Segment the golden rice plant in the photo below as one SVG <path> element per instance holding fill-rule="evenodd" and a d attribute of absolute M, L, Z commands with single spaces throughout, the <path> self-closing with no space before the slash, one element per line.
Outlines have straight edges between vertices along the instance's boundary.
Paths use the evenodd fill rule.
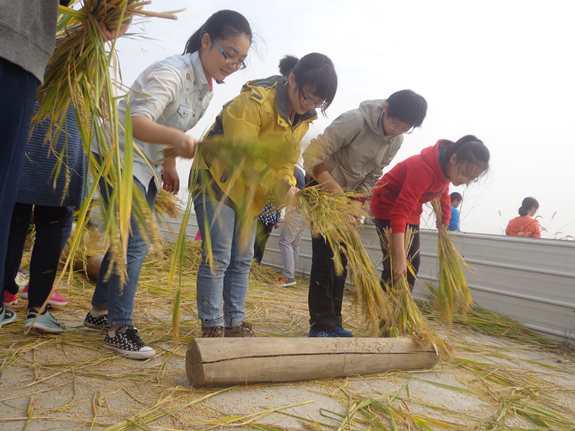
<path fill-rule="evenodd" d="M 391 303 L 391 312 L 387 318 L 381 322 L 380 334 L 393 337 L 410 336 L 419 343 L 423 345 L 433 344 L 441 352 L 448 355 L 451 354 L 452 348 L 442 339 L 435 333 L 423 315 L 413 298 L 406 273 L 396 280 L 392 280 L 386 287 Z M 382 235 L 382 239 L 388 251 L 388 255 L 383 259 L 389 259 L 387 264 L 393 267 L 395 256 L 391 229 L 386 228 Z M 407 227 L 405 234 L 405 251 L 406 257 L 413 241 L 414 233 L 413 229 Z M 408 271 L 414 273 L 409 261 L 407 263 Z"/>
<path fill-rule="evenodd" d="M 354 291 L 356 303 L 361 305 L 363 316 L 372 335 L 377 336 L 379 319 L 383 316 L 387 316 L 390 311 L 390 305 L 385 293 L 381 288 L 378 277 L 357 230 L 361 223 L 351 224 L 350 219 L 358 220 L 367 215 L 363 209 L 356 210 L 350 204 L 352 198 L 364 198 L 366 193 L 353 191 L 341 193 L 327 191 L 322 185 L 316 185 L 302 190 L 297 194 L 301 204 L 301 213 L 313 237 L 325 237 L 334 253 L 336 273 L 341 274 L 343 270 L 341 254 L 346 256 L 349 266 L 351 278 L 355 287 Z"/>
<path fill-rule="evenodd" d="M 38 90 L 39 109 L 33 120 L 33 125 L 38 122 L 48 121 L 50 125 L 46 140 L 51 145 L 65 129 L 65 115 L 69 107 L 73 107 L 84 149 L 88 156 L 88 169 L 94 181 L 81 207 L 71 249 L 64 269 L 69 268 L 81 241 L 87 220 L 88 210 L 99 180 L 104 177 L 109 187 L 108 206 L 101 206 L 106 229 L 104 233 L 110 243 L 114 267 L 120 276 L 125 276 L 126 251 L 130 232 L 130 218 L 133 214 L 144 236 L 151 243 L 157 239 L 158 235 L 152 215 L 143 196 L 134 185 L 132 173 L 134 151 L 140 151 L 133 144 L 129 110 L 127 111 L 125 124 L 120 124 L 116 105 L 118 87 L 114 78 L 118 75 L 118 65 L 116 61 L 115 43 L 120 30 L 120 24 L 133 16 L 153 16 L 176 19 L 172 13 L 157 13 L 144 10 L 149 1 L 118 0 L 82 0 L 74 3 L 72 8 L 60 6 L 60 15 L 57 29 L 55 50 L 46 70 L 44 83 Z M 100 27 L 101 22 L 116 30 L 116 38 L 110 41 L 106 40 Z M 120 156 L 119 133 L 123 129 L 125 133 L 124 146 L 124 158 Z M 99 160 L 91 152 L 92 142 L 96 142 L 99 148 Z M 62 279 L 63 273 L 54 285 L 53 291 Z"/>
<path fill-rule="evenodd" d="M 472 302 L 472 297 L 462 268 L 470 269 L 461 255 L 457 250 L 447 230 L 446 226 L 441 223 L 442 219 L 441 201 L 438 197 L 431 201 L 439 225 L 437 254 L 439 262 L 439 287 L 435 290 L 433 306 L 440 318 L 452 324 L 453 320 L 454 314 L 459 313 L 464 317 Z"/>

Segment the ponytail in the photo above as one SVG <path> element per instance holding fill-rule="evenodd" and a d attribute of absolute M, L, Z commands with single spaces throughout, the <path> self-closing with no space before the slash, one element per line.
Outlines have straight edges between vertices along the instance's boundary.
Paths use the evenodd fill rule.
<path fill-rule="evenodd" d="M 526 216 L 531 208 L 534 207 L 539 210 L 539 204 L 537 200 L 535 198 L 531 197 L 526 197 L 522 202 L 522 206 L 519 208 L 518 212 L 521 217 Z"/>
<path fill-rule="evenodd" d="M 299 60 L 296 56 L 287 55 L 282 59 L 280 60 L 279 65 L 279 70 L 282 76 L 286 77 L 290 76 L 289 75 L 297 64 L 298 64 Z"/>

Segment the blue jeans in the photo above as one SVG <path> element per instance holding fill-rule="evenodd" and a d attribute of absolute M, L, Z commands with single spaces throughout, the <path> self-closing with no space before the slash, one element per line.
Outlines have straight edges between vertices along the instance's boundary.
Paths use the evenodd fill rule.
<path fill-rule="evenodd" d="M 198 315 L 202 322 L 202 329 L 218 326 L 229 328 L 239 325 L 243 322 L 245 317 L 244 308 L 253 256 L 253 247 L 255 235 L 255 218 L 250 225 L 250 232 L 246 244 L 240 245 L 239 235 L 240 231 L 238 221 L 234 209 L 217 201 L 213 202 L 204 194 L 200 194 L 194 201 L 194 207 L 199 228 L 202 238 L 202 257 L 197 276 L 197 299 Z M 214 267 L 212 272 L 206 251 L 206 239 L 210 236 Z M 205 221 L 207 221 L 209 232 L 206 232 Z"/>
<path fill-rule="evenodd" d="M 3 58 L 0 58 L 0 186 L 0 262 L 4 264 L 7 254 L 9 235 L 12 213 L 16 198 L 20 171 L 24 158 L 25 149 L 36 96 L 36 92 L 39 82 L 32 74 Z M 0 310 L 3 303 L 3 282 L 0 286 Z M 4 265 L 0 265 L 0 281 L 4 280 Z"/>
<path fill-rule="evenodd" d="M 94 308 L 108 310 L 108 325 L 115 326 L 133 325 L 132 314 L 134 306 L 134 300 L 142 264 L 148 252 L 148 247 L 139 230 L 138 226 L 132 214 L 131 221 L 132 232 L 129 237 L 127 253 L 127 272 L 125 285 L 121 285 L 119 276 L 113 268 L 108 280 L 104 281 L 110 265 L 110 249 L 104 256 L 99 272 L 96 286 L 91 303 Z M 155 181 L 151 178 L 147 194 L 143 185 L 134 177 L 134 183 L 142 192 L 149 206 L 153 209 L 157 193 Z M 108 200 L 108 186 L 103 178 L 99 182 L 100 193 L 106 204 Z"/>

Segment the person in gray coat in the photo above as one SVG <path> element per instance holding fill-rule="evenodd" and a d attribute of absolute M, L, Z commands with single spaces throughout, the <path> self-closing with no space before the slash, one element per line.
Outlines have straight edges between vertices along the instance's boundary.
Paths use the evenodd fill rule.
<path fill-rule="evenodd" d="M 363 101 L 358 108 L 340 115 L 323 133 L 311 141 L 303 154 L 304 166 L 311 182 L 324 184 L 329 191 L 340 192 L 351 190 L 370 192 L 383 174 L 383 170 L 395 156 L 403 142 L 403 135 L 411 133 L 414 128 L 421 126 L 426 115 L 427 103 L 423 97 L 410 90 L 402 90 L 391 95 L 388 99 Z M 310 317 L 309 337 L 352 337 L 352 333 L 343 328 L 341 312 L 344 286 L 347 274 L 345 268 L 347 261 L 343 253 L 341 255 L 344 270 L 341 275 L 336 275 L 335 271 L 333 251 L 324 237 L 312 238 L 312 265 L 310 277 L 309 303 Z M 351 202 L 359 209 L 365 203 L 365 199 Z"/>

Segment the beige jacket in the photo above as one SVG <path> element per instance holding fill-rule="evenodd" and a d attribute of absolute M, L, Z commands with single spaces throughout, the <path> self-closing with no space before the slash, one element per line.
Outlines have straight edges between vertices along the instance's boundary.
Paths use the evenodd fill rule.
<path fill-rule="evenodd" d="M 387 99 L 365 101 L 360 104 L 359 108 L 343 113 L 330 124 L 321 135 L 311 141 L 303 154 L 305 172 L 311 173 L 315 166 L 323 162 L 327 169 L 341 187 L 345 190 L 368 190 L 374 187 L 383 174 L 383 168 L 389 164 L 401 146 L 404 136 L 390 137 L 383 133 L 382 119 L 383 109 Z"/>

